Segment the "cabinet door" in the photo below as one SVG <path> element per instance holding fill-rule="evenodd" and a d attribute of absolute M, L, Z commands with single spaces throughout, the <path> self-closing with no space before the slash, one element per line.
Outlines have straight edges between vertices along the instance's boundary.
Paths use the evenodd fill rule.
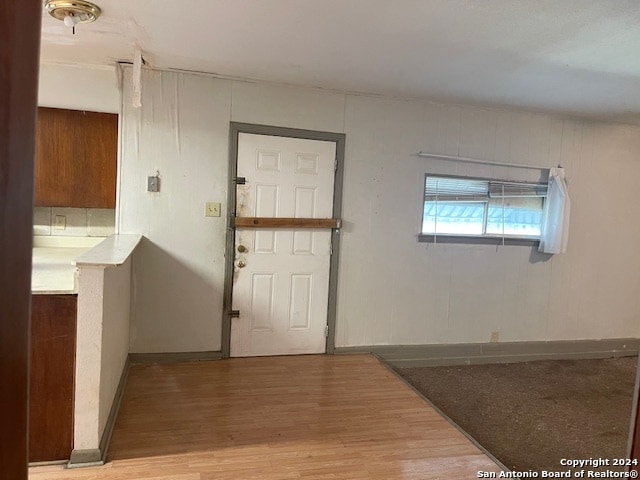
<path fill-rule="evenodd" d="M 113 114 L 45 108 L 38 108 L 38 115 L 35 176 L 35 206 L 73 207 L 90 208 L 115 208 L 116 186 L 118 116 Z"/>
<path fill-rule="evenodd" d="M 77 299 L 76 295 L 32 295 L 31 349 L 30 366 L 29 421 L 29 462 L 68 460 L 73 447 L 74 385 L 75 369 L 76 319 Z"/>

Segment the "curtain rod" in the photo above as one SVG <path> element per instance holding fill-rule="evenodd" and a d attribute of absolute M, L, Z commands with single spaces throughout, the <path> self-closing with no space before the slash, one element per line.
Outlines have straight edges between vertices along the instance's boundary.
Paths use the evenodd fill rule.
<path fill-rule="evenodd" d="M 419 157 L 446 160 L 458 161 L 460 162 L 499 166 L 538 170 L 548 170 L 552 167 L 542 166 L 534 166 L 510 163 L 487 161 L 469 158 L 438 154 L 433 154 L 421 151 L 417 153 Z"/>

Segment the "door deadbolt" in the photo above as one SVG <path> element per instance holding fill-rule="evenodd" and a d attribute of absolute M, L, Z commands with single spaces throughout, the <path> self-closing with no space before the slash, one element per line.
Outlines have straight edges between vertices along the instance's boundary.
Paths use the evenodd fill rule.
<path fill-rule="evenodd" d="M 238 268 L 244 268 L 246 265 L 247 264 L 243 261 L 238 261 L 237 264 Z"/>
<path fill-rule="evenodd" d="M 243 245 L 239 245 L 237 248 L 238 252 L 243 253 L 247 252 L 247 248 Z"/>

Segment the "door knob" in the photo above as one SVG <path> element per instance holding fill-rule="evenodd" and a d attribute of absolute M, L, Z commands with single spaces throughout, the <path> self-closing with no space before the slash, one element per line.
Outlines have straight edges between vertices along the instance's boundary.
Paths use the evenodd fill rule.
<path fill-rule="evenodd" d="M 247 252 L 247 248 L 243 245 L 239 245 L 237 248 L 238 252 L 243 253 Z"/>
<path fill-rule="evenodd" d="M 246 265 L 247 264 L 243 261 L 238 261 L 237 264 L 238 268 L 244 268 Z"/>

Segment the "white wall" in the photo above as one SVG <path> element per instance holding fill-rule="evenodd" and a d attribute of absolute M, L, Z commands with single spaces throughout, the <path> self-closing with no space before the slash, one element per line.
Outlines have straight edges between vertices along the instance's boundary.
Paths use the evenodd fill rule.
<path fill-rule="evenodd" d="M 115 67 L 97 67 L 50 64 L 41 64 L 39 72 L 39 85 L 38 106 L 112 113 L 119 113 L 120 97 Z"/>
<path fill-rule="evenodd" d="M 124 81 L 122 158 L 120 167 L 119 216 L 121 233 L 140 233 L 147 237 L 134 262 L 135 291 L 132 312 L 132 352 L 219 350 L 223 293 L 225 218 L 204 218 L 205 201 L 220 201 L 226 211 L 229 121 L 236 121 L 346 133 L 345 177 L 336 346 L 486 342 L 497 331 L 501 341 L 619 338 L 639 336 L 640 255 L 636 254 L 640 231 L 629 192 L 640 175 L 640 128 L 594 123 L 524 112 L 416 102 L 331 93 L 317 90 L 230 81 L 205 76 L 152 71 L 144 71 L 142 109 L 131 107 L 130 68 L 125 69 Z M 415 239 L 420 227 L 422 184 L 426 171 L 484 175 L 495 173 L 481 166 L 461 168 L 415 156 L 420 150 L 500 161 L 553 166 L 562 163 L 570 177 L 573 208 L 569 253 L 547 259 L 524 247 L 418 244 Z M 153 174 L 160 170 L 161 193 L 146 193 L 146 177 Z"/>
<path fill-rule="evenodd" d="M 104 283 L 104 267 L 87 267 L 78 270 L 78 287 L 77 326 L 74 405 L 74 450 L 98 449 L 100 439 L 99 418 L 101 362 L 103 305 L 102 298 Z"/>
<path fill-rule="evenodd" d="M 131 352 L 198 351 L 219 350 L 224 271 L 225 217 L 204 218 L 204 206 L 206 201 L 223 202 L 222 211 L 226 208 L 226 195 L 229 118 L 231 99 L 231 83 L 203 76 L 185 75 L 145 71 L 142 102 L 144 107 L 136 109 L 131 106 L 129 75 L 125 79 L 126 98 L 123 109 L 128 121 L 122 122 L 122 146 L 118 200 L 120 233 L 141 233 L 146 237 L 138 248 L 134 262 L 134 295 L 132 309 Z M 160 177 L 160 193 L 146 192 L 147 176 L 155 175 L 158 170 Z"/>
<path fill-rule="evenodd" d="M 414 344 L 488 342 L 496 331 L 501 341 L 515 341 L 636 337 L 640 334 L 638 293 L 640 285 L 640 257 L 633 246 L 640 241 L 640 227 L 634 216 L 629 194 L 640 175 L 640 128 L 571 121 L 543 115 L 466 107 L 412 104 L 386 100 L 349 97 L 346 108 L 347 158 L 346 162 L 344 216 L 349 223 L 343 239 L 338 306 L 339 317 L 337 345 Z M 485 246 L 417 244 L 414 237 L 420 226 L 422 181 L 426 172 L 491 176 L 497 168 L 436 162 L 414 156 L 418 150 L 499 161 L 552 166 L 562 163 L 571 179 L 573 213 L 568 253 L 550 258 L 533 253 L 530 248 Z"/>
<path fill-rule="evenodd" d="M 131 280 L 132 259 L 128 258 L 119 266 L 107 266 L 103 264 L 80 266 L 78 276 L 78 307 L 74 423 L 74 451 L 98 450 L 129 353 Z"/>
<path fill-rule="evenodd" d="M 130 340 L 130 309 L 131 287 L 131 269 L 132 261 L 130 257 L 122 265 L 105 268 L 104 273 L 103 305 L 101 366 L 100 377 L 99 429 L 100 439 L 103 434 L 128 357 Z"/>

